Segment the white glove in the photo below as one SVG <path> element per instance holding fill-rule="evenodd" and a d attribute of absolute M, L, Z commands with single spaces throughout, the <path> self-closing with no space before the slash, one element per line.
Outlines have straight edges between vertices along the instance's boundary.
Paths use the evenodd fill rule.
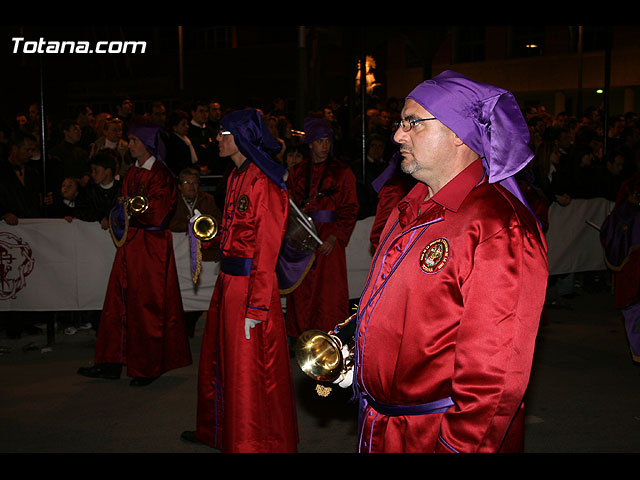
<path fill-rule="evenodd" d="M 353 379 L 353 368 L 349 368 L 346 373 L 341 374 L 337 379 L 333 381 L 334 384 L 338 384 L 341 388 L 347 388 L 351 386 Z M 348 358 L 349 354 L 349 349 L 347 345 L 343 346 L 341 351 L 344 358 Z"/>
<path fill-rule="evenodd" d="M 341 374 L 339 378 L 333 381 L 335 382 L 332 383 L 337 384 L 342 388 L 347 388 L 351 386 L 352 385 L 353 377 L 353 369 L 349 369 L 345 374 Z"/>
<path fill-rule="evenodd" d="M 245 336 L 248 341 L 250 338 L 250 329 L 254 328 L 257 325 L 261 323 L 261 321 L 249 318 L 245 318 Z"/>
<path fill-rule="evenodd" d="M 194 209 L 194 213 L 192 217 L 190 219 L 190 223 L 193 223 L 198 217 L 202 215 L 200 211 L 198 209 Z"/>

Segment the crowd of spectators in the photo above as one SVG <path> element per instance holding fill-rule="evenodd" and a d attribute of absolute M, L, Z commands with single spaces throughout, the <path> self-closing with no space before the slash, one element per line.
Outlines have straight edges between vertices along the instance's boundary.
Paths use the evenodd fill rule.
<path fill-rule="evenodd" d="M 640 124 L 637 114 L 631 112 L 605 119 L 601 108 L 589 107 L 581 117 L 570 116 L 563 111 L 554 116 L 548 113 L 544 107 L 536 107 L 525 112 L 531 135 L 530 146 L 535 155 L 527 168 L 519 174 L 520 186 L 544 226 L 548 227 L 547 212 L 550 205 L 556 203 L 565 207 L 574 199 L 605 198 L 615 202 L 622 183 L 638 173 L 640 162 Z"/>
<path fill-rule="evenodd" d="M 16 192 L 21 189 L 12 179 L 3 178 L 0 182 L 0 217 L 8 223 L 15 223 L 20 218 L 59 217 L 64 207 L 85 202 L 92 187 L 97 185 L 93 166 L 96 156 L 103 162 L 105 152 L 116 163 L 110 170 L 116 183 L 123 177 L 132 162 L 128 149 L 127 128 L 135 122 L 150 122 L 163 126 L 167 164 L 176 176 L 185 168 L 197 168 L 202 176 L 218 179 L 216 199 L 221 202 L 225 176 L 231 167 L 227 159 L 219 158 L 216 136 L 223 111 L 218 101 L 197 101 L 179 108 L 168 109 L 160 100 L 139 105 L 126 98 L 119 101 L 110 111 L 96 112 L 91 104 L 78 105 L 64 118 L 46 120 L 47 136 L 44 149 L 41 140 L 41 124 L 39 104 L 31 104 L 25 113 L 18 113 L 0 129 L 0 163 L 11 171 L 27 171 L 27 177 L 19 179 L 29 192 L 28 199 Z M 334 155 L 351 166 L 359 181 L 359 195 L 362 205 L 360 219 L 375 213 L 375 195 L 367 186 L 383 169 L 395 146 L 391 142 L 393 121 L 397 119 L 402 105 L 394 99 L 385 103 L 379 102 L 366 110 L 367 145 L 366 167 L 363 175 L 362 146 L 362 119 L 360 115 L 350 118 L 348 106 L 338 100 L 330 100 L 324 108 L 309 112 L 308 116 L 323 118 L 331 123 L 334 133 Z M 301 128 L 294 125 L 285 101 L 280 98 L 273 101 L 272 107 L 261 111 L 273 135 L 283 147 L 276 160 L 291 167 L 306 154 Z M 73 199 L 64 198 L 61 186 L 73 178 L 77 190 Z M 67 211 L 64 217 L 74 218 L 72 212 Z M 24 152 L 23 159 L 16 158 Z"/>
<path fill-rule="evenodd" d="M 8 224 L 17 224 L 21 218 L 60 218 L 99 222 L 104 229 L 108 228 L 108 212 L 119 196 L 119 182 L 133 162 L 128 147 L 127 128 L 136 122 L 149 122 L 163 126 L 167 164 L 177 178 L 185 168 L 196 169 L 201 178 L 213 178 L 215 201 L 220 206 L 223 202 L 226 175 L 232 167 L 228 159 L 219 157 L 216 137 L 224 107 L 217 101 L 196 101 L 182 108 L 168 108 L 161 100 L 140 105 L 125 97 L 111 111 L 97 112 L 91 104 L 79 105 L 65 119 L 47 119 L 47 141 L 42 149 L 40 109 L 37 104 L 29 105 L 25 113 L 20 113 L 0 127 L 0 218 Z M 580 118 L 562 112 L 554 116 L 541 106 L 524 111 L 531 135 L 530 146 L 535 155 L 529 166 L 518 175 L 520 186 L 543 226 L 547 227 L 547 212 L 553 202 L 566 207 L 573 199 L 603 197 L 614 202 L 623 182 L 638 174 L 640 162 L 640 122 L 636 113 L 626 113 L 605 119 L 601 108 L 588 108 Z M 373 101 L 361 119 L 360 108 L 350 109 L 343 101 L 331 99 L 324 108 L 306 114 L 329 121 L 334 131 L 333 154 L 351 167 L 357 179 L 359 219 L 375 215 L 377 196 L 370 184 L 384 169 L 397 147 L 392 140 L 394 122 L 399 119 L 402 100 Z M 308 154 L 300 127 L 295 126 L 285 101 L 280 98 L 273 101 L 272 107 L 261 111 L 273 135 L 283 147 L 276 160 L 291 168 Z M 362 127 L 366 129 L 366 154 L 363 156 Z"/>

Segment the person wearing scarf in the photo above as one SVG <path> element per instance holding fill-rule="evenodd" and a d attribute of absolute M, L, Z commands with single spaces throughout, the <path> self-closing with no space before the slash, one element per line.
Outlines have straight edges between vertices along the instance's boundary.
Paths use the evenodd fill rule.
<path fill-rule="evenodd" d="M 286 168 L 273 160 L 273 156 L 280 148 L 263 121 L 260 112 L 251 108 L 230 113 L 223 117 L 217 138 L 221 157 L 230 157 L 235 167 L 229 175 L 219 232 L 210 245 L 219 248 L 220 272 L 214 288 L 202 341 L 198 377 L 196 430 L 182 432 L 184 441 L 199 442 L 227 453 L 289 453 L 297 451 L 298 431 L 291 367 L 276 271 L 276 262 L 285 231 L 289 205 L 285 181 Z"/>
<path fill-rule="evenodd" d="M 349 290 L 346 261 L 346 248 L 356 224 L 359 206 L 357 196 L 355 175 L 347 165 L 333 155 L 333 128 L 324 119 L 308 118 L 304 121 L 305 143 L 309 145 L 309 154 L 307 158 L 292 168 L 287 182 L 292 199 L 300 209 L 313 220 L 322 244 L 316 249 L 314 262 L 302 281 L 287 297 L 287 329 L 289 337 L 296 338 L 306 330 L 317 329 L 327 332 L 349 316 Z"/>
<path fill-rule="evenodd" d="M 94 366 L 80 368 L 78 373 L 87 377 L 118 379 L 124 364 L 132 386 L 145 386 L 170 370 L 190 365 L 192 360 L 186 327 L 172 241 L 172 233 L 168 228 L 169 218 L 177 203 L 177 186 L 172 174 L 164 162 L 165 153 L 161 129 L 152 124 L 132 125 L 129 131 L 129 147 L 135 162 L 127 172 L 122 182 L 122 196 L 126 198 L 143 194 L 148 200 L 148 209 L 141 213 L 131 213 L 124 243 L 117 250 L 108 284 L 97 336 Z"/>
<path fill-rule="evenodd" d="M 359 402 L 359 452 L 517 452 L 523 449 L 523 398 L 528 384 L 537 332 L 544 302 L 548 270 L 545 240 L 534 215 L 527 207 L 513 176 L 531 160 L 528 130 L 514 97 L 507 90 L 477 82 L 450 70 L 418 85 L 406 99 L 393 140 L 400 146 L 402 170 L 418 180 L 414 188 L 396 205 L 383 230 L 357 310 L 355 365 L 351 384 Z M 349 386 L 348 378 L 336 380 L 342 386 Z"/>

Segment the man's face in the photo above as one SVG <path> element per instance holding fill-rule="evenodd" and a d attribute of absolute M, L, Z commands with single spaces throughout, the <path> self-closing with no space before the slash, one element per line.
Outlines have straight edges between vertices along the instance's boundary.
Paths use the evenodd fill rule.
<path fill-rule="evenodd" d="M 235 142 L 233 135 L 229 133 L 226 134 L 222 133 L 226 131 L 222 130 L 217 134 L 216 139 L 219 145 L 219 153 L 221 157 L 230 157 L 239 152 L 239 150 Z"/>
<path fill-rule="evenodd" d="M 122 138 L 122 125 L 118 122 L 109 122 L 106 126 L 104 131 L 106 139 L 111 142 L 119 142 Z"/>
<path fill-rule="evenodd" d="M 78 117 L 78 121 L 80 126 L 87 126 L 91 125 L 94 121 L 94 117 L 91 108 L 87 107 L 84 112 L 79 115 Z"/>
<path fill-rule="evenodd" d="M 74 144 L 80 141 L 82 133 L 81 128 L 78 124 L 72 124 L 68 130 L 64 131 L 64 135 L 66 140 L 70 143 Z"/>
<path fill-rule="evenodd" d="M 194 175 L 184 175 L 178 187 L 182 195 L 186 198 L 191 200 L 195 198 L 197 194 L 199 186 L 198 177 Z"/>
<path fill-rule="evenodd" d="M 39 120 L 40 116 L 40 111 L 37 104 L 33 104 L 29 106 L 29 117 L 31 121 L 35 121 Z"/>
<path fill-rule="evenodd" d="M 29 140 L 25 140 L 22 145 L 12 147 L 13 156 L 12 154 L 14 164 L 22 165 L 26 165 L 35 154 L 37 151 L 37 145 L 35 141 Z"/>
<path fill-rule="evenodd" d="M 403 156 L 401 164 L 402 170 L 428 185 L 440 183 L 444 180 L 452 178 L 449 166 L 455 153 L 455 148 L 453 140 L 455 136 L 452 131 L 445 126 L 438 120 L 430 120 L 416 123 L 407 133 L 399 127 L 392 138 L 400 145 L 400 151 Z M 407 98 L 401 117 L 405 124 L 410 120 L 431 118 L 434 116 L 416 102 Z"/>
<path fill-rule="evenodd" d="M 215 102 L 214 102 L 209 105 L 209 118 L 213 119 L 214 120 L 219 120 L 221 117 L 221 107 L 219 103 Z"/>
<path fill-rule="evenodd" d="M 330 108 L 325 108 L 324 111 L 324 117 L 327 121 L 332 122 L 336 121 L 335 120 L 335 118 L 333 110 Z"/>
<path fill-rule="evenodd" d="M 152 107 L 152 111 L 150 116 L 153 123 L 160 126 L 164 126 L 166 119 L 166 108 L 162 105 L 156 105 Z"/>
<path fill-rule="evenodd" d="M 385 144 L 381 141 L 376 140 L 372 140 L 369 146 L 369 154 L 372 159 L 376 161 L 382 160 L 384 154 Z"/>
<path fill-rule="evenodd" d="M 199 105 L 195 110 L 192 110 L 192 116 L 194 121 L 199 124 L 203 124 L 207 122 L 208 118 L 209 112 L 207 107 L 203 105 Z"/>
<path fill-rule="evenodd" d="M 149 155 L 147 150 L 145 146 L 139 138 L 134 135 L 129 135 L 129 150 L 133 158 L 137 160 L 145 160 Z"/>
<path fill-rule="evenodd" d="M 557 125 L 560 127 L 566 127 L 568 123 L 569 120 L 568 115 L 562 114 L 563 115 L 558 115 L 557 120 Z"/>
<path fill-rule="evenodd" d="M 124 100 L 120 106 L 120 110 L 121 114 L 126 115 L 128 115 L 132 113 L 133 109 L 133 104 L 130 100 L 126 99 L 128 100 Z"/>
<path fill-rule="evenodd" d="M 331 140 L 327 137 L 314 140 L 311 144 L 311 149 L 312 161 L 315 163 L 320 163 L 326 161 L 330 153 L 331 148 L 332 144 Z"/>

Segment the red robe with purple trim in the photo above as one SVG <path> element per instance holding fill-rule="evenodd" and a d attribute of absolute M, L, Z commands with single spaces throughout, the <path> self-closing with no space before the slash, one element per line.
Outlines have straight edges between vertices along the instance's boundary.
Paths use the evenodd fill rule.
<path fill-rule="evenodd" d="M 241 168 L 233 170 L 229 177 L 221 226 L 218 236 L 221 258 L 221 272 L 218 276 L 210 304 L 202 345 L 198 374 L 197 438 L 204 443 L 225 452 L 261 453 L 296 452 L 298 439 L 296 411 L 290 359 L 283 315 L 275 269 L 279 250 L 284 236 L 289 205 L 286 191 L 279 188 L 254 164 L 248 161 Z M 225 259 L 251 259 L 246 272 L 225 273 Z M 250 331 L 250 340 L 245 339 L 245 316 L 262 322 Z"/>
<path fill-rule="evenodd" d="M 523 398 L 528 384 L 537 332 L 545 294 L 548 270 L 545 241 L 534 217 L 517 199 L 501 186 L 488 183 L 479 159 L 453 179 L 429 200 L 427 186 L 419 182 L 398 205 L 384 229 L 359 306 L 356 380 L 361 394 L 369 396 L 379 403 L 395 405 L 421 405 L 450 397 L 455 404 L 445 412 L 410 416 L 386 416 L 367 406 L 362 415 L 359 450 L 365 452 L 480 452 L 521 451 L 523 438 Z"/>
<path fill-rule="evenodd" d="M 358 204 L 354 174 L 349 167 L 336 158 L 315 165 L 308 160 L 299 164 L 291 171 L 287 184 L 293 200 L 303 211 L 311 216 L 318 214 L 332 218 L 314 222 L 321 240 L 325 240 L 330 234 L 338 238 L 329 256 L 317 253 L 314 263 L 299 286 L 287 296 L 287 331 L 290 336 L 297 337 L 306 330 L 313 329 L 328 331 L 349 316 L 349 291 L 346 261 L 346 248 L 357 220 Z"/>
<path fill-rule="evenodd" d="M 127 365 L 127 374 L 132 377 L 157 377 L 170 370 L 190 365 L 192 360 L 184 316 L 172 241 L 172 233 L 168 228 L 168 218 L 176 206 L 177 188 L 173 176 L 164 164 L 155 161 L 150 170 L 134 166 L 129 169 L 123 180 L 122 195 L 126 197 L 142 194 L 148 198 L 149 206 L 145 212 L 131 215 L 127 238 L 123 246 L 117 249 L 108 284 L 98 331 L 95 358 L 95 363 L 119 363 Z"/>

